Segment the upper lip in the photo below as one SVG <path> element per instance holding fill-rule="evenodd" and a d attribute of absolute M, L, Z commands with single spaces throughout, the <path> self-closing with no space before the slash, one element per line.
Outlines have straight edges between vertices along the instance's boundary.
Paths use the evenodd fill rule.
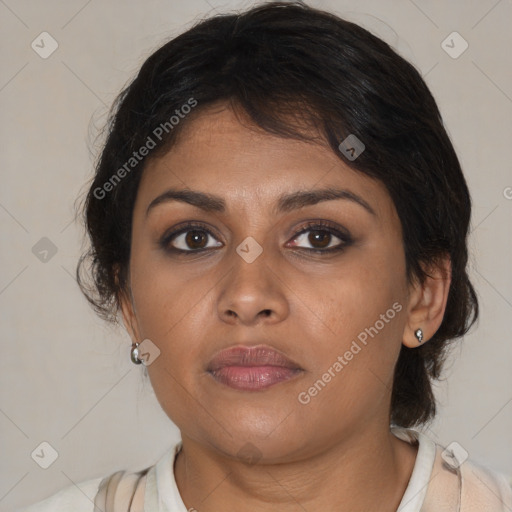
<path fill-rule="evenodd" d="M 294 369 L 302 369 L 300 366 L 280 352 L 266 345 L 259 345 L 255 346 L 235 346 L 221 351 L 214 356 L 208 364 L 207 371 L 212 372 L 227 366 L 243 366 L 247 367 L 264 366 L 272 366 L 289 368 Z"/>

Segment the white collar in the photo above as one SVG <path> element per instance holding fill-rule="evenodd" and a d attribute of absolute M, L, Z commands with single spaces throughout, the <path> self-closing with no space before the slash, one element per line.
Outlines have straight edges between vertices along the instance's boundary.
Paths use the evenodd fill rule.
<path fill-rule="evenodd" d="M 410 479 L 397 511 L 398 512 L 420 512 L 426 496 L 436 456 L 436 444 L 427 436 L 419 431 L 398 427 L 392 427 L 391 432 L 397 437 L 412 444 L 417 440 L 419 444 L 416 459 Z"/>
<path fill-rule="evenodd" d="M 187 508 L 183 502 L 178 489 L 174 473 L 174 464 L 177 453 L 182 449 L 182 441 L 180 440 L 165 453 L 157 463 L 148 472 L 146 482 L 146 486 L 144 502 L 144 510 L 155 512 L 187 512 Z"/>

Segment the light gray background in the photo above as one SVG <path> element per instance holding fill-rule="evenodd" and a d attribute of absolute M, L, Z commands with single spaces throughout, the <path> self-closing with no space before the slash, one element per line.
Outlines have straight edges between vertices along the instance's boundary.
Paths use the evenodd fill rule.
<path fill-rule="evenodd" d="M 130 364 L 128 335 L 105 325 L 95 316 L 80 293 L 73 276 L 81 248 L 81 231 L 73 221 L 73 204 L 92 171 L 92 142 L 114 97 L 152 51 L 205 15 L 249 6 L 251 2 L 206 0 L 162 1 L 78 0 L 33 2 L 22 0 L 0 0 L 2 64 L 0 69 L 1 153 L 0 227 L 3 246 L 0 271 L 1 359 L 0 429 L 1 435 L 0 511 L 5 511 L 37 501 L 64 487 L 120 469 L 140 469 L 151 464 L 178 438 L 178 431 L 161 410 L 149 384 L 142 380 L 142 368 Z M 434 1 L 408 0 L 334 0 L 310 2 L 365 26 L 390 43 L 419 68 L 433 92 L 468 179 L 474 201 L 471 272 L 481 300 L 481 321 L 456 351 L 447 371 L 448 382 L 439 386 L 440 414 L 428 433 L 444 446 L 457 440 L 473 458 L 512 476 L 512 355 L 510 329 L 512 310 L 511 236 L 512 204 L 511 139 L 512 131 L 511 0 Z M 30 456 L 43 440 L 51 444 L 60 456 L 47 470 L 40 468 Z M 42 59 L 30 46 L 42 31 L 50 32 L 60 46 L 48 59 Z M 455 60 L 440 45 L 455 30 L 469 43 L 469 48 Z M 59 251 L 44 264 L 31 251 L 42 237 L 48 237 Z"/>

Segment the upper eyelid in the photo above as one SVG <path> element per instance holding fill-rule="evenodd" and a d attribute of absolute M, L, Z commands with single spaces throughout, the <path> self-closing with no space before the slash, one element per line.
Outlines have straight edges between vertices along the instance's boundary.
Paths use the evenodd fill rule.
<path fill-rule="evenodd" d="M 338 231 L 346 236 L 349 236 L 349 232 L 344 227 L 331 225 L 332 221 L 309 220 L 293 234 L 295 236 L 305 231 L 312 230 L 316 228 L 335 231 Z M 186 223 L 181 227 L 173 228 L 165 231 L 163 237 L 175 236 L 194 229 L 207 231 L 211 234 L 215 234 L 216 229 L 200 222 L 195 223 Z"/>

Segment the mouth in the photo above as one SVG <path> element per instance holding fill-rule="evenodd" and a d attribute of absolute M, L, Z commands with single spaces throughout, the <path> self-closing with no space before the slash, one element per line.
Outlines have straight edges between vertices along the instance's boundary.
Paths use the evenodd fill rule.
<path fill-rule="evenodd" d="M 251 347 L 239 346 L 224 350 L 217 354 L 210 362 L 206 370 L 217 382 L 238 390 L 253 391 L 262 390 L 279 383 L 290 380 L 304 371 L 301 367 L 281 353 L 267 346 L 260 345 Z"/>

